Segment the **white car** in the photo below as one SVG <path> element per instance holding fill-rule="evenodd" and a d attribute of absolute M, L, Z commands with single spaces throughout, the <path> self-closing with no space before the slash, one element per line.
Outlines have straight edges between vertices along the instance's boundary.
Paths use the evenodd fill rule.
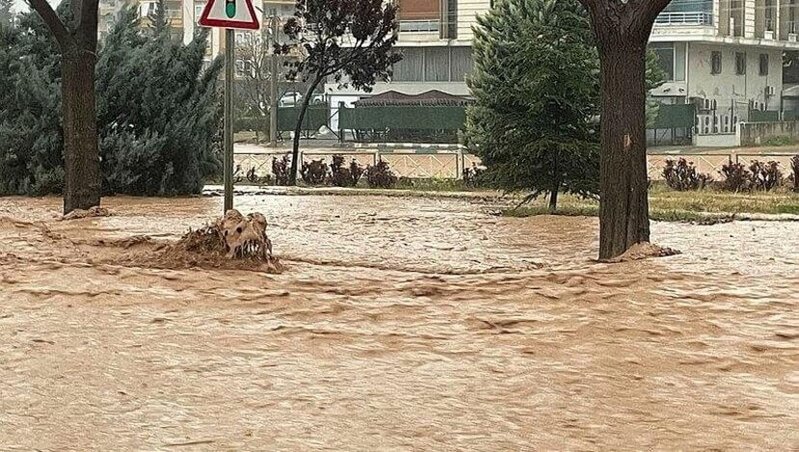
<path fill-rule="evenodd" d="M 291 107 L 302 104 L 303 95 L 297 92 L 288 92 L 283 95 L 279 101 L 279 107 Z M 312 105 L 321 104 L 325 102 L 324 95 L 318 94 L 313 96 L 311 103 Z"/>
<path fill-rule="evenodd" d="M 279 103 L 279 107 L 292 107 L 301 103 L 303 97 L 300 93 L 296 92 L 287 92 L 280 98 Z"/>

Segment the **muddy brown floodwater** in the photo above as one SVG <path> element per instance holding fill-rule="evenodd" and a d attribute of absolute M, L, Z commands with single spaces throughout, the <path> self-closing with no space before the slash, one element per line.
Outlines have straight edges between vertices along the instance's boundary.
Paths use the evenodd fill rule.
<path fill-rule="evenodd" d="M 221 213 L 221 198 L 165 199 L 110 198 L 103 202 L 116 216 L 58 222 L 59 199 L 0 199 L 0 450 L 107 451 L 138 450 L 419 450 L 799 450 L 799 223 L 742 222 L 705 226 L 655 222 L 652 233 L 659 243 L 685 251 L 680 256 L 610 265 L 594 263 L 597 229 L 595 219 L 547 217 L 516 219 L 491 217 L 488 205 L 452 199 L 316 196 L 249 196 L 236 199 L 242 211 L 261 210 L 270 221 L 269 233 L 287 270 L 278 276 L 238 270 L 190 269 L 165 270 L 117 265 L 115 260 L 131 251 L 108 243 L 142 234 L 169 240 Z"/>

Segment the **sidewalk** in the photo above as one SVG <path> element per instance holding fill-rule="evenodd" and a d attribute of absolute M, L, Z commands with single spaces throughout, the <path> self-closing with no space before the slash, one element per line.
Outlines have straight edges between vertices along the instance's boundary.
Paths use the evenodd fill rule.
<path fill-rule="evenodd" d="M 731 154 L 756 155 L 762 154 L 765 155 L 795 155 L 799 154 L 799 143 L 794 145 L 771 147 L 764 146 L 756 147 L 707 147 L 685 146 L 666 146 L 648 147 L 647 153 L 653 155 L 667 154 L 682 155 L 711 155 L 722 154 L 726 155 Z"/>

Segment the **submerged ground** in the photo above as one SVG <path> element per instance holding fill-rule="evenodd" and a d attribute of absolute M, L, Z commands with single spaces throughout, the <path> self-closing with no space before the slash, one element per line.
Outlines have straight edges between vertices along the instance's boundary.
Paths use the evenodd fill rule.
<path fill-rule="evenodd" d="M 269 233 L 287 270 L 278 276 L 237 270 L 191 269 L 161 270 L 119 264 L 134 250 L 113 245 L 115 240 L 146 234 L 158 239 L 171 239 L 221 213 L 221 198 L 165 199 L 110 198 L 105 201 L 115 217 L 58 222 L 59 199 L 0 198 L 0 449 L 7 450 L 217 450 L 640 450 L 645 449 L 796 450 L 799 444 L 799 222 L 737 222 L 707 226 L 655 222 L 652 232 L 657 243 L 684 251 L 675 257 L 610 265 L 595 263 L 596 219 L 578 217 L 503 218 L 490 215 L 490 204 L 456 199 L 317 196 L 243 196 L 236 199 L 239 209 L 262 211 L 270 221 Z"/>

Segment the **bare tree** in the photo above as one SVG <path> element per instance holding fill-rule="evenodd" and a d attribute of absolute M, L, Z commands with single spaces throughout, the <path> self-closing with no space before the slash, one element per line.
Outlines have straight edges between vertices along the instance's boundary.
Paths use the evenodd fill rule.
<path fill-rule="evenodd" d="M 392 65 L 401 59 L 401 55 L 390 52 L 398 38 L 397 5 L 383 0 L 297 0 L 295 16 L 287 21 L 284 27 L 289 43 L 278 48 L 279 53 L 290 53 L 292 47 L 301 49 L 302 55 L 288 72 L 287 78 L 309 83 L 300 108 L 294 134 L 292 166 L 290 173 L 290 185 L 296 184 L 301 129 L 310 102 L 317 87 L 329 77 L 341 85 L 350 85 L 354 88 L 369 91 L 376 81 L 390 76 Z"/>
<path fill-rule="evenodd" d="M 264 17 L 262 30 L 258 32 L 241 32 L 237 41 L 237 64 L 241 63 L 243 68 L 239 71 L 240 79 L 240 88 L 237 90 L 250 115 L 254 114 L 263 119 L 263 127 L 259 127 L 256 134 L 260 131 L 266 131 L 269 123 L 268 116 L 271 104 L 270 85 L 272 78 L 270 63 L 272 48 L 272 40 L 270 34 L 270 27 L 266 26 L 270 18 Z"/>
<path fill-rule="evenodd" d="M 64 214 L 76 209 L 86 209 L 100 204 L 101 188 L 100 168 L 95 95 L 95 67 L 97 55 L 98 0 L 72 0 L 71 6 L 75 21 L 70 24 L 65 24 L 46 0 L 29 0 L 31 7 L 38 13 L 53 35 L 61 51 L 62 91 L 62 113 L 63 117 L 65 176 L 64 199 Z"/>
<path fill-rule="evenodd" d="M 648 206 L 648 188 L 646 154 L 646 67 L 647 45 L 655 19 L 671 0 L 579 0 L 589 12 L 597 40 L 601 69 L 601 98 L 600 223 L 600 259 L 608 259 L 621 254 L 634 244 L 649 241 L 650 233 Z"/>

